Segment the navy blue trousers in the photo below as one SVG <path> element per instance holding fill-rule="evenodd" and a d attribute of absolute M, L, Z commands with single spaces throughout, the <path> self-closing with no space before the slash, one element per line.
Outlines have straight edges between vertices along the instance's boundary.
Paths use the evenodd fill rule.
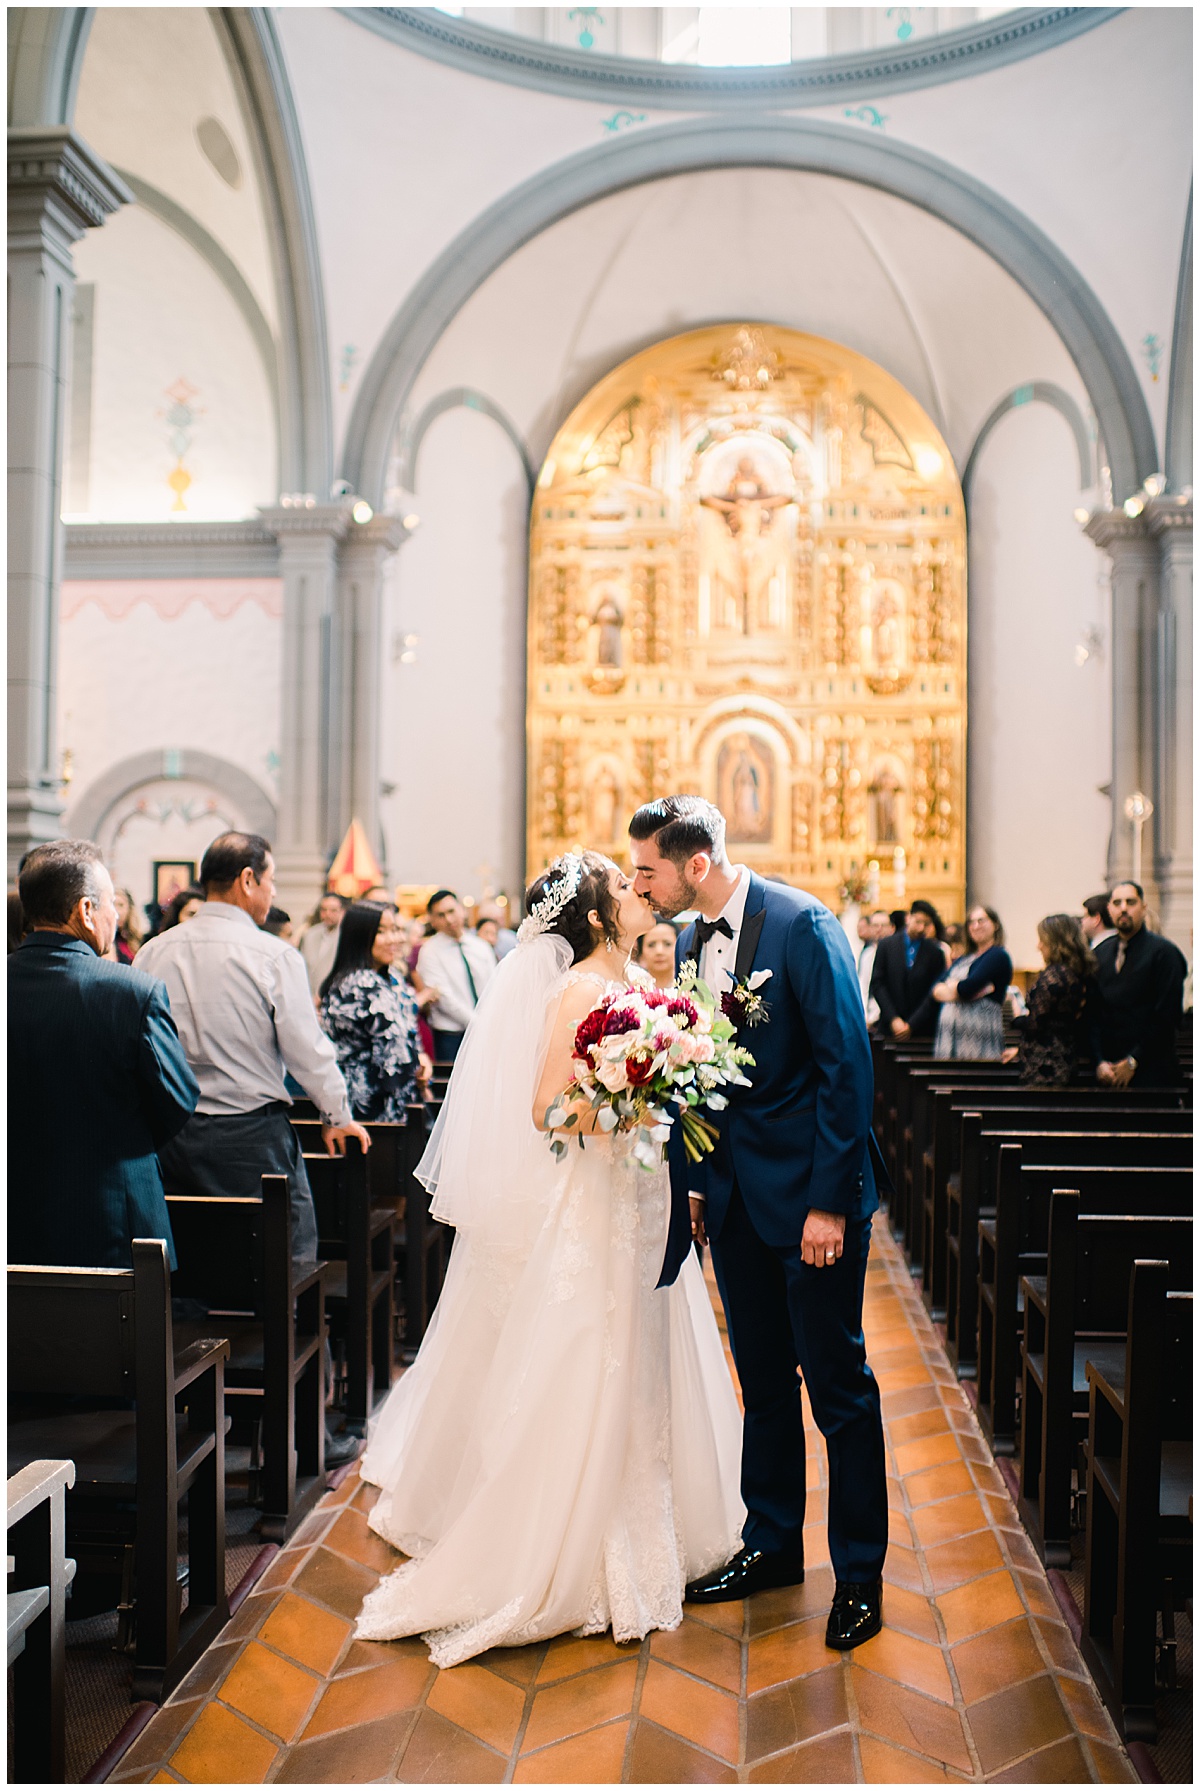
<path fill-rule="evenodd" d="M 741 1490 L 749 1514 L 742 1539 L 748 1549 L 802 1551 L 806 1503 L 805 1438 L 797 1366 L 803 1376 L 814 1417 L 825 1439 L 829 1458 L 828 1539 L 836 1579 L 863 1582 L 880 1578 L 889 1537 L 886 1474 L 879 1388 L 867 1363 L 862 1328 L 862 1307 L 871 1219 L 847 1221 L 842 1258 L 832 1267 L 812 1268 L 802 1261 L 800 1246 L 777 1247 L 766 1244 L 755 1230 L 736 1184 L 729 1209 L 711 1250 L 745 1407 Z"/>

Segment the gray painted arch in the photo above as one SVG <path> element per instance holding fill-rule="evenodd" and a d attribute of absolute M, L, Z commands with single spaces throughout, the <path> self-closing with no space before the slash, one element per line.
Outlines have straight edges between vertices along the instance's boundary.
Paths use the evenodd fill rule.
<path fill-rule="evenodd" d="M 679 111 L 718 111 L 758 105 L 790 109 L 867 99 L 973 76 L 1054 47 L 1118 15 L 1124 8 L 1073 7 L 1012 9 L 993 19 L 886 48 L 810 59 L 770 67 L 707 68 L 573 50 L 446 14 L 435 7 L 342 7 L 347 17 L 409 50 L 479 76 L 572 98 Z"/>
<path fill-rule="evenodd" d="M 83 56 L 95 9 L 70 7 L 10 8 L 7 19 L 9 60 L 8 118 L 9 126 L 72 125 Z"/>
<path fill-rule="evenodd" d="M 117 168 L 117 172 L 126 183 L 141 206 L 174 231 L 200 255 L 223 285 L 241 314 L 253 340 L 265 373 L 272 406 L 276 438 L 276 467 L 281 467 L 279 399 L 279 376 L 276 342 L 269 323 L 250 287 L 236 264 L 217 240 L 194 215 L 158 189 L 129 170 Z"/>
<path fill-rule="evenodd" d="M 405 433 L 401 451 L 401 484 L 416 493 L 419 456 L 422 443 L 431 425 L 442 415 L 454 409 L 464 408 L 486 416 L 498 425 L 509 439 L 520 459 L 531 495 L 536 483 L 537 474 L 524 441 L 515 425 L 503 410 L 484 394 L 472 388 L 456 387 L 447 390 L 430 401 Z"/>
<path fill-rule="evenodd" d="M 1051 406 L 1065 418 L 1072 432 L 1079 460 L 1079 487 L 1081 491 L 1089 489 L 1094 483 L 1092 445 L 1085 420 L 1076 402 L 1065 390 L 1050 382 L 1034 381 L 1013 390 L 997 403 L 982 425 L 971 448 L 962 477 L 964 500 L 969 503 L 971 481 L 981 453 L 989 436 L 1005 415 L 1032 402 L 1038 402 Z"/>
<path fill-rule="evenodd" d="M 1049 319 L 1078 368 L 1107 446 L 1117 502 L 1134 492 L 1155 468 L 1155 441 L 1145 398 L 1126 348 L 1098 298 L 1076 268 L 1038 227 L 1000 195 L 944 161 L 907 144 L 875 141 L 859 129 L 810 119 L 754 116 L 699 119 L 648 129 L 566 158 L 518 186 L 476 218 L 427 269 L 392 318 L 359 383 L 345 442 L 341 472 L 352 488 L 381 508 L 391 439 L 409 394 L 433 347 L 469 296 L 517 249 L 560 219 L 612 193 L 682 173 L 734 166 L 760 166 L 819 173 L 860 182 L 916 204 L 961 232 L 1006 269 Z"/>
<path fill-rule="evenodd" d="M 1164 461 L 1168 492 L 1179 493 L 1191 486 L 1193 475 L 1193 403 L 1192 276 L 1193 266 L 1192 195 L 1189 191 L 1174 317 Z"/>
<path fill-rule="evenodd" d="M 280 340 L 273 350 L 279 418 L 281 489 L 310 491 L 322 499 L 329 492 L 333 466 L 332 398 L 322 276 L 314 212 L 299 121 L 276 28 L 268 7 L 211 8 L 209 17 L 235 83 L 251 143 L 259 191 L 263 200 L 280 316 Z M 73 124 L 76 98 L 94 8 L 15 8 L 9 18 L 9 124 Z"/>
<path fill-rule="evenodd" d="M 139 753 L 117 763 L 93 782 L 72 804 L 66 821 L 73 838 L 94 838 L 115 806 L 140 787 L 166 779 L 182 779 L 206 783 L 232 801 L 244 817 L 249 830 L 271 839 L 276 826 L 276 805 L 253 777 L 231 762 L 203 750 L 186 748 L 175 751 L 164 749 Z"/>

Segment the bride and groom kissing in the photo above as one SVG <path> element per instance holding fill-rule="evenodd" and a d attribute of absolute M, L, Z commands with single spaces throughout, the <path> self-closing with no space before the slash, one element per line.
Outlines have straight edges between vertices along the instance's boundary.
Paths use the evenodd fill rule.
<path fill-rule="evenodd" d="M 631 877 L 598 853 L 565 854 L 529 887 L 519 947 L 504 960 L 476 1009 L 418 1174 L 432 1196 L 432 1214 L 457 1229 L 445 1285 L 422 1349 L 373 1425 L 361 1476 L 381 1489 L 370 1524 L 408 1558 L 367 1597 L 357 1629 L 367 1639 L 423 1634 L 435 1664 L 448 1667 L 492 1648 L 610 1629 L 619 1643 L 680 1624 L 683 1605 L 729 1601 L 803 1580 L 806 1476 L 800 1377 L 828 1450 L 828 1540 L 836 1587 L 825 1642 L 846 1650 L 879 1632 L 888 1516 L 880 1393 L 866 1360 L 861 1315 L 872 1215 L 886 1177 L 870 1127 L 873 1077 L 857 977 L 843 929 L 820 901 L 728 862 L 722 814 L 698 796 L 674 796 L 644 805 L 630 821 Z M 655 918 L 697 913 L 679 937 L 677 959 L 735 1018 L 751 987 L 760 1021 L 746 1037 L 754 1062 L 721 1108 L 712 1152 L 685 1149 L 683 1121 L 671 1124 L 663 1164 L 636 1157 L 627 1132 L 578 1096 L 579 1026 L 604 998 L 638 983 L 628 955 Z M 709 1244 L 746 1412 L 741 1421 L 693 1240 Z M 562 1125 L 568 1104 L 571 1145 L 552 1149 L 547 1124 Z"/>

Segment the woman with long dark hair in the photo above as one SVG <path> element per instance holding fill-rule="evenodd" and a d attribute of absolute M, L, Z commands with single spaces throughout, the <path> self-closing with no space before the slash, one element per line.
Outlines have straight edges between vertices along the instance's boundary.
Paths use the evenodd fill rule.
<path fill-rule="evenodd" d="M 1089 1011 L 1095 998 L 1096 959 L 1088 944 L 1078 918 L 1061 912 L 1045 917 L 1038 925 L 1038 943 L 1045 967 L 1029 991 L 1027 1014 L 1017 1018 L 1014 1023 L 1022 1035 L 1020 1045 L 1004 1052 L 1004 1061 L 1018 1059 L 1022 1082 L 1059 1087 L 1069 1085 L 1078 1056 L 1085 1050 Z"/>
<path fill-rule="evenodd" d="M 322 1022 L 335 1047 L 354 1117 L 361 1122 L 405 1122 L 407 1105 L 421 1098 L 420 1092 L 430 1069 L 420 1050 L 417 1029 L 418 1010 L 415 995 L 392 968 L 403 953 L 405 932 L 395 907 L 380 902 L 353 902 L 342 919 L 335 962 L 320 991 Z"/>

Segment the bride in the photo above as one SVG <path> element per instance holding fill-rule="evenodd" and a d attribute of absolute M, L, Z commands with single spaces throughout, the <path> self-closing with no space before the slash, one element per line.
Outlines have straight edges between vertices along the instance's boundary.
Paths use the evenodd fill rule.
<path fill-rule="evenodd" d="M 394 1389 L 372 1431 L 360 1474 L 381 1491 L 369 1522 L 380 1535 L 409 1557 L 366 1598 L 356 1633 L 371 1640 L 423 1634 L 435 1664 L 447 1668 L 493 1647 L 522 1645 L 570 1631 L 629 1640 L 680 1624 L 684 1583 L 722 1565 L 737 1549 L 744 1512 L 739 1493 L 740 1419 L 707 1291 L 694 1253 L 673 1287 L 659 1290 L 669 1205 L 666 1165 L 650 1173 L 629 1160 L 627 1137 L 589 1132 L 557 1162 L 544 1132 L 544 1115 L 572 1079 L 572 1041 L 579 1022 L 606 991 L 629 985 L 628 954 L 656 917 L 616 866 L 598 854 L 565 855 L 530 887 L 518 948 L 506 957 L 479 1001 L 418 1175 L 433 1195 L 432 1212 L 457 1231 L 443 1292 L 417 1359 Z"/>

